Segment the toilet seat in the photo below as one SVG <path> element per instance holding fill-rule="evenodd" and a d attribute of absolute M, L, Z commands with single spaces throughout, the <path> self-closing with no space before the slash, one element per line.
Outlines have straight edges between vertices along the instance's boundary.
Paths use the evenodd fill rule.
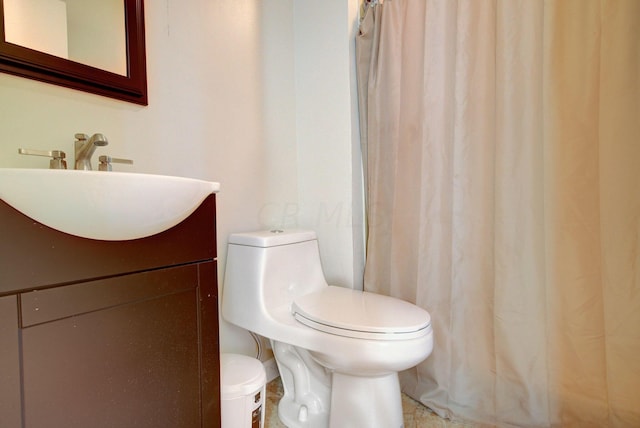
<path fill-rule="evenodd" d="M 334 286 L 329 286 L 320 291 L 295 298 L 292 305 L 292 312 L 296 320 L 308 327 L 328 333 L 347 337 L 380 340 L 403 340 L 417 338 L 427 334 L 431 329 L 429 313 L 421 308 L 402 300 L 382 295 Z"/>

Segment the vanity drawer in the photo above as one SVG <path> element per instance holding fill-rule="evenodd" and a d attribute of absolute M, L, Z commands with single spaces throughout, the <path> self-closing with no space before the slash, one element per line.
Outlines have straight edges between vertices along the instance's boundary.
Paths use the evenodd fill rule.
<path fill-rule="evenodd" d="M 38 290 L 20 294 L 22 328 L 105 309 L 177 293 L 188 290 L 195 290 L 198 285 L 198 277 L 197 264 L 179 267 L 138 273 L 42 290 Z"/>
<path fill-rule="evenodd" d="M 216 259 L 215 195 L 209 195 L 191 216 L 173 228 L 149 237 L 125 241 L 106 241 L 81 238 L 52 229 L 29 218 L 5 203 L 0 201 L 0 246 L 0 296 L 38 289 L 48 288 L 101 278 L 165 267 L 212 260 Z"/>

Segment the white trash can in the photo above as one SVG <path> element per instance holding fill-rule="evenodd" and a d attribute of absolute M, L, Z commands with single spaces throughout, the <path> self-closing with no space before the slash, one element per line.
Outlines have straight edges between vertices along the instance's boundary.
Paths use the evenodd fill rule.
<path fill-rule="evenodd" d="M 265 411 L 264 406 L 266 391 L 266 373 L 263 365 L 259 360 L 243 355 L 236 354 L 222 353 L 220 358 L 221 380 L 221 410 L 222 428 L 264 428 Z"/>

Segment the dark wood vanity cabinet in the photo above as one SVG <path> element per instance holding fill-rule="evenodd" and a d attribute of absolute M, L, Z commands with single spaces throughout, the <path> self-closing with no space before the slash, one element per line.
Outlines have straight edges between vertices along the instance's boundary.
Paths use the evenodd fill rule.
<path fill-rule="evenodd" d="M 98 241 L 76 237 L 53 230 L 34 221 L 0 201 L 0 422 L 1 428 L 142 427 L 220 427 L 220 405 L 215 220 L 215 197 L 211 194 L 191 216 L 173 228 L 151 237 L 122 242 Z"/>

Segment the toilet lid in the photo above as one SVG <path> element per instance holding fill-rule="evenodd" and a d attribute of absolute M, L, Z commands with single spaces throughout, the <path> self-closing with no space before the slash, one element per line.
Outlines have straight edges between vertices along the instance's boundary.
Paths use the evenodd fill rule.
<path fill-rule="evenodd" d="M 382 295 L 339 287 L 330 286 L 322 290 L 296 298 L 293 303 L 292 310 L 294 317 L 300 322 L 312 328 L 329 333 L 349 337 L 380 340 L 402 340 L 420 337 L 427 333 L 430 329 L 430 316 L 428 312 L 414 305 L 402 300 Z"/>

